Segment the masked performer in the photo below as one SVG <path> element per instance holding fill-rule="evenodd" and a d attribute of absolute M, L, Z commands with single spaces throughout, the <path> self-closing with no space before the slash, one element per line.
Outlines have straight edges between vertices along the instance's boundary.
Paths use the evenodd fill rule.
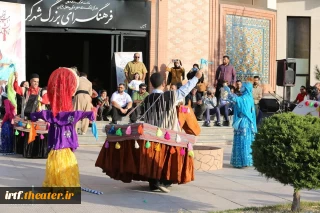
<path fill-rule="evenodd" d="M 242 96 L 236 96 L 231 94 L 229 86 L 224 86 L 224 90 L 228 92 L 228 99 L 234 103 L 234 116 L 233 120 L 234 134 L 233 145 L 231 159 L 231 163 L 234 167 L 239 168 L 251 166 L 253 165 L 252 156 L 252 152 L 251 145 L 254 140 L 254 136 L 257 131 L 255 109 L 253 97 L 252 93 L 253 87 L 252 83 L 246 82 L 242 84 L 241 90 Z"/>
<path fill-rule="evenodd" d="M 52 111 L 45 110 L 40 112 L 31 113 L 31 117 L 32 121 L 37 121 L 39 118 L 51 124 L 50 125 L 48 136 L 48 147 L 50 150 L 47 161 L 45 179 L 43 183 L 43 187 L 79 187 L 80 185 L 78 164 L 75 156 L 73 152 L 78 148 L 78 140 L 75 128 L 76 123 L 81 119 L 86 118 L 90 120 L 94 120 L 94 116 L 93 112 L 73 111 L 72 97 L 75 93 L 79 83 L 78 77 L 73 70 L 66 68 L 59 68 L 51 74 L 48 83 L 48 97 L 50 101 Z"/>
<path fill-rule="evenodd" d="M 157 132 L 151 128 L 144 131 L 154 135 L 150 136 L 150 140 L 142 140 L 134 141 L 130 137 L 126 140 L 118 142 L 114 145 L 109 145 L 108 141 L 103 146 L 96 162 L 96 167 L 100 167 L 107 175 L 114 179 L 129 183 L 133 180 L 149 181 L 150 190 L 160 189 L 163 192 L 169 192 L 168 186 L 174 183 L 180 184 L 189 182 L 194 180 L 193 158 L 184 153 L 186 148 L 179 146 L 174 143 L 170 145 L 160 142 L 155 142 L 156 137 L 162 137 L 161 129 L 171 130 L 176 131 L 172 134 L 178 135 L 181 130 L 180 126 L 189 134 L 198 135 L 201 131 L 195 116 L 192 111 L 186 116 L 185 120 L 178 118 L 178 114 L 176 105 L 176 100 L 184 99 L 187 94 L 195 87 L 198 81 L 202 76 L 202 71 L 198 71 L 195 77 L 175 91 L 169 91 L 163 92 L 166 83 L 163 77 L 160 73 L 151 74 L 150 81 L 154 89 L 152 93 L 144 99 L 143 104 L 145 113 L 142 117 L 145 124 L 158 128 Z M 171 139 L 166 137 L 167 133 L 163 132 L 167 141 Z M 111 140 L 109 134 L 107 140 Z M 192 149 L 188 148 L 187 153 Z M 175 139 L 178 141 L 178 137 Z M 139 150 L 133 150 L 139 148 Z"/>

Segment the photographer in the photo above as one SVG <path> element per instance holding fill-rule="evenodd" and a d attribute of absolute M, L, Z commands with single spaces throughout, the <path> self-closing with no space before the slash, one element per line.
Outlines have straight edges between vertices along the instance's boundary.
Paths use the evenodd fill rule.
<path fill-rule="evenodd" d="M 175 84 L 180 83 L 185 79 L 185 70 L 182 66 L 182 62 L 178 59 L 175 59 L 171 61 L 174 63 L 174 67 L 171 68 L 167 67 L 166 70 L 168 72 L 167 79 L 167 85 Z"/>
<path fill-rule="evenodd" d="M 203 101 L 206 108 L 206 119 L 204 125 L 204 126 L 209 127 L 210 127 L 210 123 L 211 119 L 210 120 L 211 115 L 215 114 L 217 119 L 215 126 L 222 126 L 220 120 L 220 109 L 217 105 L 217 99 L 214 94 L 215 93 L 215 89 L 213 88 L 208 88 L 206 95 L 203 97 Z"/>

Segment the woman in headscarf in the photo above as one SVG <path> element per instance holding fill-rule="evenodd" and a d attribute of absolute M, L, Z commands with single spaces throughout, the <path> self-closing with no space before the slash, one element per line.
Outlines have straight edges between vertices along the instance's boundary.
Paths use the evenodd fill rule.
<path fill-rule="evenodd" d="M 233 119 L 234 135 L 232 152 L 231 159 L 231 163 L 234 167 L 239 168 L 251 166 L 253 165 L 252 156 L 252 151 L 251 146 L 254 139 L 254 136 L 257 131 L 255 109 L 254 102 L 252 94 L 253 87 L 252 83 L 244 82 L 241 88 L 242 96 L 233 96 L 230 91 L 230 88 L 227 86 L 224 87 L 225 91 L 228 91 L 229 95 L 229 99 L 234 103 L 234 115 Z"/>
<path fill-rule="evenodd" d="M 15 108 L 12 104 L 7 98 L 6 100 L 4 100 L 5 109 L 5 113 L 4 117 L 2 121 L 1 132 L 0 151 L 2 153 L 12 153 L 13 151 L 13 128 L 12 121 L 15 115 Z"/>
<path fill-rule="evenodd" d="M 75 128 L 75 124 L 80 120 L 87 117 L 90 120 L 94 120 L 94 116 L 93 112 L 73 111 L 72 98 L 76 91 L 79 83 L 78 75 L 72 69 L 66 68 L 59 68 L 51 74 L 48 83 L 48 98 L 50 102 L 52 111 L 44 110 L 40 112 L 31 113 L 31 117 L 32 121 L 36 121 L 40 119 L 44 120 L 50 124 L 48 135 L 48 148 L 50 151 L 47 158 L 45 179 L 43 183 L 43 187 L 80 187 L 79 171 L 76 158 L 73 152 L 78 148 L 78 140 Z"/>

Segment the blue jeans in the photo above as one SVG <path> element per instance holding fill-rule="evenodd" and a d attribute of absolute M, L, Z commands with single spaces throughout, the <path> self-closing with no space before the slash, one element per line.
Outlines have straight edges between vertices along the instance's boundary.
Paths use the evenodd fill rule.
<path fill-rule="evenodd" d="M 218 107 L 216 107 L 212 109 L 208 109 L 207 107 L 206 112 L 206 122 L 209 123 L 210 123 L 210 116 L 214 114 L 215 113 L 217 118 L 217 122 L 220 122 L 220 108 Z"/>
<path fill-rule="evenodd" d="M 223 114 L 225 121 L 229 121 L 229 103 L 224 104 L 220 103 L 219 109 L 220 108 L 222 112 L 223 110 Z"/>

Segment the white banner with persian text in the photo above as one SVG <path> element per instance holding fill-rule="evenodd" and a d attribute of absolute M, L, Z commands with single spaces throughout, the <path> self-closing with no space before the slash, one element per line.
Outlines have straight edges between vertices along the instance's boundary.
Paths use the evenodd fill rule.
<path fill-rule="evenodd" d="M 116 72 L 117 80 L 117 84 L 122 83 L 126 83 L 126 78 L 125 76 L 124 69 L 128 62 L 133 61 L 135 53 L 139 53 L 140 55 L 139 61 L 143 62 L 142 52 L 117 52 L 116 51 L 115 56 Z"/>
<path fill-rule="evenodd" d="M 17 71 L 19 75 L 19 82 L 24 81 L 26 77 L 25 58 L 25 5 L 21 4 L 2 2 L 0 0 L 0 80 L 7 81 L 9 77 L 12 72 Z"/>

